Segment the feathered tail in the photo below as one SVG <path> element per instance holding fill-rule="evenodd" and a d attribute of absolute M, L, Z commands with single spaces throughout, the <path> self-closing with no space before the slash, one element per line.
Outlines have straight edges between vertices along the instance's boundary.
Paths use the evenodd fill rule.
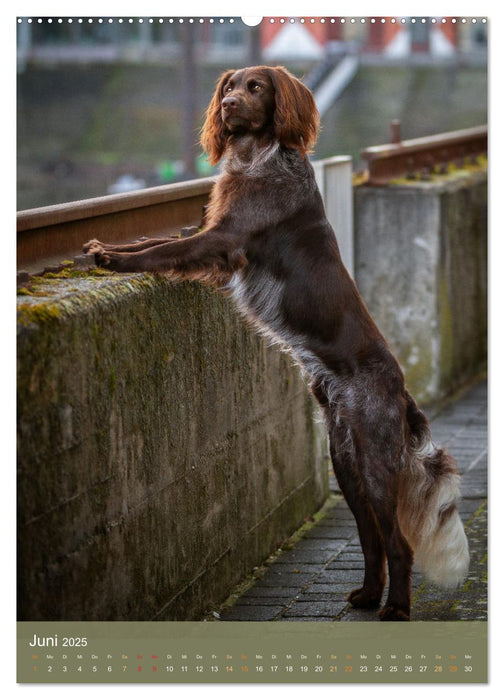
<path fill-rule="evenodd" d="M 457 508 L 457 503 L 460 497 L 459 478 L 453 458 L 432 443 L 428 422 L 411 397 L 408 396 L 407 420 L 410 428 L 411 440 L 409 463 L 401 474 L 399 488 L 398 517 L 401 530 L 414 552 L 415 562 L 428 580 L 441 586 L 453 587 L 462 583 L 467 574 L 469 563 L 468 543 Z"/>

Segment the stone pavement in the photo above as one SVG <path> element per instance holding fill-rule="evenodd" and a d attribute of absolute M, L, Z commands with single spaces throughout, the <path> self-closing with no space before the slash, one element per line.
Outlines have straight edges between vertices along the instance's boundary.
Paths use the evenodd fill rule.
<path fill-rule="evenodd" d="M 363 584 L 364 564 L 354 519 L 338 490 L 335 479 L 331 478 L 331 496 L 313 522 L 303 528 L 292 538 L 232 596 L 228 600 L 219 613 L 220 620 L 231 621 L 314 621 L 318 620 L 371 621 L 378 619 L 377 610 L 356 610 L 344 600 L 350 590 Z M 435 442 L 446 447 L 457 460 L 462 479 L 461 483 L 462 499 L 459 509 L 467 531 L 471 554 L 470 576 L 461 588 L 454 590 L 443 590 L 426 583 L 419 573 L 414 572 L 412 583 L 412 621 L 452 620 L 487 620 L 487 382 L 480 382 L 443 409 L 431 422 L 432 434 Z"/>

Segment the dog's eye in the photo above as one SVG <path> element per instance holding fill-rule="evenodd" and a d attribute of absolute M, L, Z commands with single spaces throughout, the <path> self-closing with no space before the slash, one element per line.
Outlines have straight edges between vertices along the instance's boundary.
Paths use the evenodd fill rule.
<path fill-rule="evenodd" d="M 226 85 L 224 89 L 225 94 L 226 93 L 232 91 L 232 86 L 230 85 Z"/>
<path fill-rule="evenodd" d="M 255 81 L 251 81 L 248 85 L 249 90 L 252 92 L 259 92 L 262 88 L 262 86 L 258 83 Z"/>

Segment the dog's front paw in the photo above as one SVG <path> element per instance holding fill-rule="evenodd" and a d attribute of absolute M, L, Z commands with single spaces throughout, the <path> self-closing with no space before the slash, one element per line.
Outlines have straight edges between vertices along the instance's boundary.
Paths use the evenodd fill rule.
<path fill-rule="evenodd" d="M 101 242 L 96 239 L 92 239 L 83 245 L 83 252 L 87 254 L 93 254 L 98 255 L 104 253 L 105 246 Z"/>
<path fill-rule="evenodd" d="M 110 270 L 119 271 L 122 269 L 123 260 L 121 254 L 115 254 L 107 250 L 104 244 L 95 239 L 93 239 L 84 245 L 83 248 L 86 254 L 94 255 L 96 266 Z"/>
<path fill-rule="evenodd" d="M 106 252 L 103 250 L 99 252 L 95 252 L 95 259 L 97 266 L 113 271 L 124 271 L 125 263 L 124 256 L 119 253 Z"/>
<path fill-rule="evenodd" d="M 95 254 L 96 265 L 111 271 L 120 272 L 129 272 L 142 271 L 142 268 L 135 264 L 135 258 L 132 254 L 107 251 Z"/>
<path fill-rule="evenodd" d="M 95 262 L 98 267 L 107 269 L 111 270 L 113 269 L 110 265 L 110 255 L 103 252 L 95 252 Z"/>

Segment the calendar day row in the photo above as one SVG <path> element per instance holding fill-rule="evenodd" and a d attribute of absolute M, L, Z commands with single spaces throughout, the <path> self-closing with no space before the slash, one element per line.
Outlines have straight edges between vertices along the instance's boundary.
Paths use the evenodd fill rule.
<path fill-rule="evenodd" d="M 254 674 L 299 673 L 354 673 L 363 674 L 426 673 L 473 673 L 473 666 L 466 663 L 462 665 L 454 664 L 437 664 L 431 665 L 423 664 L 345 664 L 341 665 L 331 664 L 327 665 L 319 664 L 312 665 L 276 664 L 269 665 L 261 664 L 222 665 L 213 664 L 208 666 L 202 665 L 174 665 L 168 664 L 142 665 L 132 664 L 108 665 L 100 666 L 95 664 L 90 666 L 80 664 L 75 666 L 66 664 L 48 665 L 33 665 L 31 670 L 33 674 L 84 673 L 166 673 L 170 674 L 209 673 L 239 674 L 248 673 Z"/>

